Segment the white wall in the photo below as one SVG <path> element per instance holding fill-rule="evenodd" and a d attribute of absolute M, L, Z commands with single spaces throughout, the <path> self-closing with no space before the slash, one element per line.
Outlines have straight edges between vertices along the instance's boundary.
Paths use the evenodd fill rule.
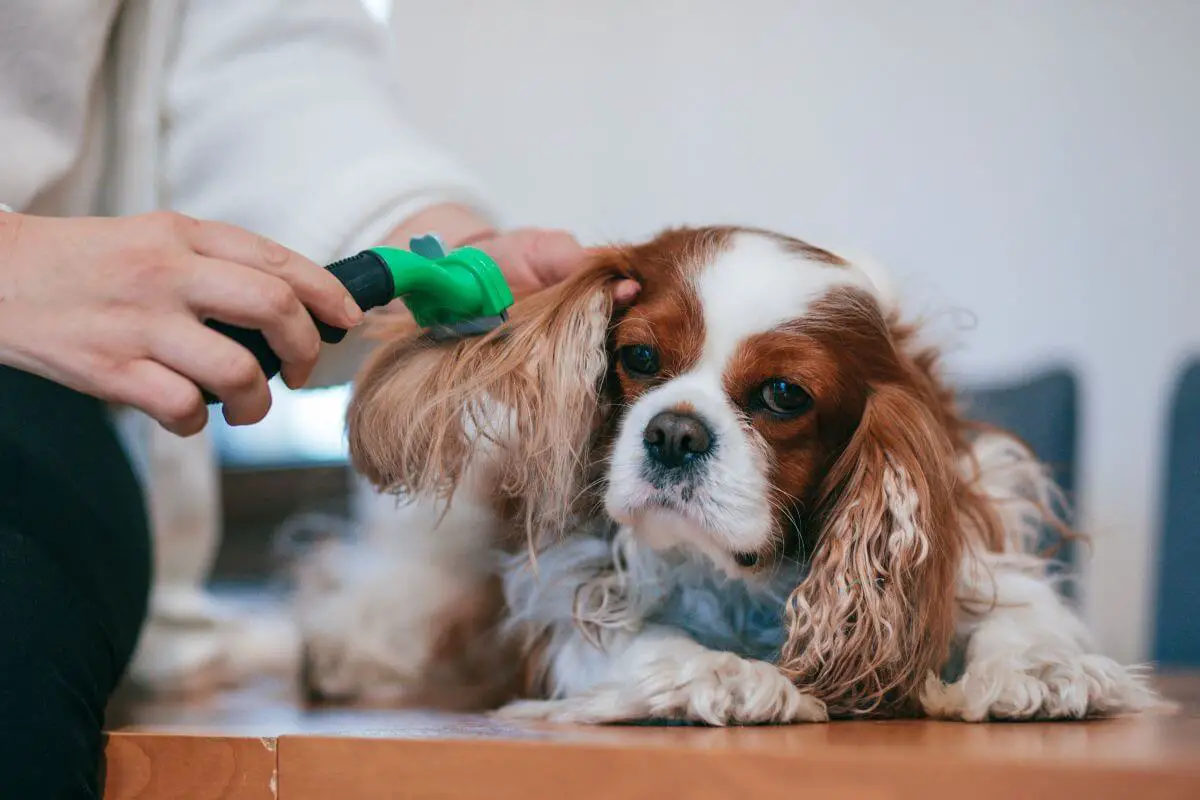
<path fill-rule="evenodd" d="M 403 44 L 409 103 L 426 128 L 489 180 L 514 222 L 569 227 L 592 241 L 642 236 L 673 222 L 747 222 L 785 230 L 820 244 L 849 244 L 893 265 L 918 311 L 967 308 L 978 317 L 978 328 L 963 334 L 953 364 L 970 376 L 1004 374 L 1063 357 L 1077 363 L 1085 385 L 1081 508 L 1096 540 L 1089 578 L 1089 612 L 1106 646 L 1123 659 L 1145 654 L 1163 436 L 1163 405 L 1179 358 L 1200 348 L 1200 154 L 1200 2 L 1111 0 L 789 2 L 785 0 L 419 1 L 399 0 L 393 16 Z"/>

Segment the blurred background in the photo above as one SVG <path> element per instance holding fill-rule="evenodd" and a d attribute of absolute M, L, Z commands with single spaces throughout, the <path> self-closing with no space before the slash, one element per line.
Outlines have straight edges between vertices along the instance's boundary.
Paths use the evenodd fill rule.
<path fill-rule="evenodd" d="M 1078 554 L 1083 608 L 1104 648 L 1120 659 L 1200 663 L 1200 535 L 1200 373 L 1187 367 L 1200 348 L 1200 3 L 1190 0 L 1006 0 L 1002 2 L 729 0 L 564 0 L 396 2 L 367 3 L 398 32 L 412 121 L 487 181 L 508 223 L 567 227 L 589 242 L 636 239 L 677 223 L 744 223 L 773 228 L 848 254 L 865 254 L 890 266 L 912 312 L 926 316 L 948 350 L 951 375 L 977 398 L 981 415 L 1017 426 L 1056 467 L 1076 496 L 1077 520 L 1093 537 L 1092 549 Z M 341 414 L 348 392 L 342 388 L 284 395 L 264 425 L 214 431 L 225 468 L 227 539 L 217 573 L 233 576 L 279 513 L 343 506 L 346 482 Z"/>

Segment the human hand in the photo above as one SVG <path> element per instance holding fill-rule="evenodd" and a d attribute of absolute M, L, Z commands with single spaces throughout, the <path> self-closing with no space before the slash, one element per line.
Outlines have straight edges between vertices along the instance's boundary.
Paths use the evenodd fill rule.
<path fill-rule="evenodd" d="M 588 263 L 589 253 L 569 232 L 559 230 L 528 228 L 498 232 L 468 209 L 453 204 L 430 208 L 411 218 L 393 232 L 388 241 L 396 246 L 407 247 L 410 237 L 436 232 L 450 249 L 469 245 L 482 250 L 494 259 L 504 275 L 516 300 L 563 281 Z M 640 288 L 635 281 L 622 281 L 614 289 L 614 298 L 618 304 L 629 303 Z"/>
<path fill-rule="evenodd" d="M 519 229 L 472 241 L 471 246 L 479 248 L 491 256 L 504 273 L 515 298 L 519 299 L 553 285 L 569 277 L 587 263 L 589 254 L 572 235 L 564 231 L 540 229 Z M 619 305 L 630 302 L 639 290 L 638 284 L 630 279 L 618 283 L 614 290 L 614 300 Z"/>
<path fill-rule="evenodd" d="M 305 384 L 321 345 L 308 309 L 326 323 L 343 328 L 355 327 L 364 316 L 341 284 L 321 267 L 276 243 L 231 225 L 162 212 L 132 217 L 59 219 L 0 213 L 0 361 L 103 399 L 139 408 L 173 432 L 186 436 L 203 429 L 208 417 L 200 386 L 220 398 L 226 419 L 233 425 L 257 423 L 268 412 L 271 400 L 266 379 L 256 360 L 241 346 L 202 323 L 209 318 L 261 331 L 283 362 L 282 377 L 291 388 Z"/>

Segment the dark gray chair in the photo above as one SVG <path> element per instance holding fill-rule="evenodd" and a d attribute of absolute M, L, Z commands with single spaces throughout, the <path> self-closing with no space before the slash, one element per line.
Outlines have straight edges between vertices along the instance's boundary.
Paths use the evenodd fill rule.
<path fill-rule="evenodd" d="M 1195 359 L 1186 366 L 1176 386 L 1169 419 L 1162 524 L 1158 552 L 1158 567 L 1154 640 L 1154 658 L 1160 665 L 1172 667 L 1195 667 L 1200 666 L 1200 562 L 1200 359 Z"/>
<path fill-rule="evenodd" d="M 1019 436 L 1051 470 L 1069 503 L 1073 503 L 1076 490 L 1076 467 L 1078 428 L 1078 382 L 1073 372 L 1065 367 L 1047 368 L 1017 383 L 978 385 L 965 388 L 961 393 L 964 410 L 968 417 L 1004 428 Z M 1055 572 L 1069 574 L 1076 563 L 1076 548 L 1072 542 L 1062 542 L 1056 532 L 1047 527 L 1042 538 L 1043 548 L 1055 548 Z M 1064 596 L 1073 599 L 1076 593 L 1068 580 L 1060 584 Z M 1071 508 L 1058 509 L 1069 525 L 1074 517 Z"/>

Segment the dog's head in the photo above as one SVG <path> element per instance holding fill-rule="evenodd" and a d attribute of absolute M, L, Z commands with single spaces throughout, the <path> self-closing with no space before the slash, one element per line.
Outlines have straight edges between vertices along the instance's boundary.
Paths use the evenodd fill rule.
<path fill-rule="evenodd" d="M 712 228 L 672 230 L 643 245 L 607 249 L 576 277 L 517 305 L 509 323 L 486 337 L 441 346 L 408 336 L 378 350 L 361 377 L 348 418 L 354 464 L 380 487 L 412 493 L 449 493 L 475 471 L 489 491 L 507 502 L 536 539 L 558 532 L 571 512 L 604 509 L 650 547 L 698 549 L 731 575 L 752 580 L 791 558 L 808 563 L 807 576 L 787 601 L 788 637 L 779 664 L 838 711 L 864 711 L 905 702 L 930 670 L 941 666 L 951 634 L 954 580 L 961 549 L 959 515 L 972 513 L 987 530 L 988 510 L 955 478 L 962 433 L 929 352 L 915 349 L 910 331 L 898 324 L 877 280 L 854 263 L 794 239 L 758 230 Z M 637 279 L 642 289 L 631 305 L 616 307 L 612 289 L 622 279 Z"/>

